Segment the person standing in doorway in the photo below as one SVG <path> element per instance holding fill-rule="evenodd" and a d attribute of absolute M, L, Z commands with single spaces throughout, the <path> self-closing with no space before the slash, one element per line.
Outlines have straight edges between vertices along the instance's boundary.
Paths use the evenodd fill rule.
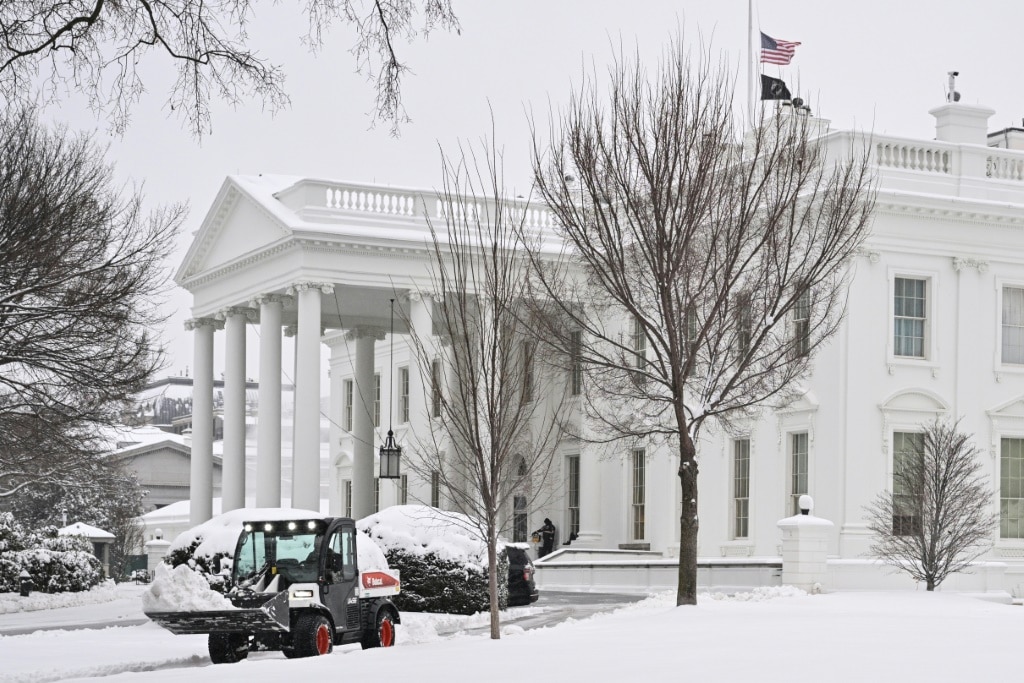
<path fill-rule="evenodd" d="M 541 537 L 541 546 L 539 552 L 539 557 L 543 557 L 552 552 L 556 533 L 556 528 L 549 518 L 545 518 L 543 526 L 535 533 L 539 533 Z"/>

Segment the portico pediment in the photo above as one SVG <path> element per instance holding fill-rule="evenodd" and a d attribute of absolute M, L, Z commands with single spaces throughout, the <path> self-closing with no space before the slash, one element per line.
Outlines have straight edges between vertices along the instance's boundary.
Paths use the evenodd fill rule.
<path fill-rule="evenodd" d="M 987 411 L 990 416 L 994 418 L 1007 418 L 1024 419 L 1024 396 L 1013 399 L 997 406 Z"/>
<path fill-rule="evenodd" d="M 948 412 L 949 405 L 933 392 L 923 389 L 912 389 L 898 392 L 890 396 L 881 403 L 880 407 L 883 411 L 891 412 L 937 414 Z"/>
<path fill-rule="evenodd" d="M 273 197 L 273 193 L 290 185 L 291 179 L 277 176 L 255 177 L 228 176 L 198 230 L 175 278 L 179 284 L 199 274 L 217 269 L 246 255 L 263 249 L 292 235 L 288 219 L 288 210 Z"/>

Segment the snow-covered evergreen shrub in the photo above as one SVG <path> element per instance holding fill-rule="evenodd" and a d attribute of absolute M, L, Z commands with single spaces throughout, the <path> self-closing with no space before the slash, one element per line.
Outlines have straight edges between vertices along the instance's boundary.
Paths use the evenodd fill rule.
<path fill-rule="evenodd" d="M 487 569 L 487 545 L 480 539 L 478 523 L 464 515 L 420 505 L 404 505 L 391 507 L 356 522 L 358 528 L 365 532 L 383 549 L 390 567 L 401 572 L 401 593 L 392 599 L 400 610 L 463 614 L 470 614 L 488 610 L 490 605 Z M 508 554 L 500 547 L 497 567 L 499 610 L 507 607 Z"/>
<path fill-rule="evenodd" d="M 20 589 L 21 571 L 29 571 L 33 584 L 32 590 L 48 593 L 87 591 L 102 581 L 102 572 L 100 562 L 92 553 L 92 544 L 88 539 L 78 536 L 58 536 L 56 527 L 49 526 L 35 531 L 30 531 L 21 526 L 10 513 L 0 513 L 0 592 L 14 592 Z"/>
<path fill-rule="evenodd" d="M 220 571 L 222 557 L 231 559 L 233 553 L 225 552 L 216 552 L 211 555 L 197 552 L 204 539 L 200 538 L 185 546 L 172 548 L 164 558 L 163 562 L 167 564 L 172 568 L 182 565 L 187 565 L 191 569 L 205 578 L 209 584 L 211 588 L 219 592 L 225 592 L 229 587 Z"/>
<path fill-rule="evenodd" d="M 487 573 L 485 568 L 477 565 L 443 558 L 434 553 L 416 554 L 393 548 L 385 551 L 389 566 L 401 572 L 401 592 L 391 598 L 400 611 L 443 613 L 468 615 L 489 610 L 490 605 Z M 506 554 L 502 552 L 499 559 L 498 574 L 499 608 L 504 610 L 508 602 L 508 563 Z"/>
<path fill-rule="evenodd" d="M 27 570 L 33 580 L 33 590 L 46 593 L 75 592 L 88 590 L 102 582 L 102 570 L 99 560 L 90 552 L 78 550 L 58 551 L 39 548 L 20 551 L 14 554 L 15 561 L 20 565 L 19 574 L 22 569 Z"/>

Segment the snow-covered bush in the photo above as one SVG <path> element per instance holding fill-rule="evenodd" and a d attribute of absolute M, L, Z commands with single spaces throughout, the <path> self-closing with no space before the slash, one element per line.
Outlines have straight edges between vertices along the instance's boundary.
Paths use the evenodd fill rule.
<path fill-rule="evenodd" d="M 16 563 L 20 564 L 19 575 L 21 569 L 27 570 L 32 579 L 34 590 L 46 593 L 75 592 L 88 590 L 102 582 L 102 570 L 99 560 L 90 552 L 78 550 L 58 551 L 38 548 L 20 551 L 14 554 Z"/>
<path fill-rule="evenodd" d="M 10 513 L 0 513 L 0 592 L 13 592 L 20 589 L 21 571 L 27 571 L 31 576 L 34 590 L 46 593 L 75 592 L 88 590 L 102 582 L 101 565 L 92 552 L 92 542 L 82 537 L 72 536 L 58 537 L 56 528 L 51 526 L 35 532 L 24 529 Z"/>
<path fill-rule="evenodd" d="M 477 525 L 468 516 L 420 505 L 404 505 L 391 507 L 358 521 L 357 528 L 367 533 L 383 550 L 390 567 L 401 572 L 402 592 L 392 598 L 398 609 L 406 611 L 471 614 L 489 609 L 487 546 L 480 538 Z M 500 548 L 498 569 L 499 609 L 507 607 L 507 587 L 508 565 L 506 553 Z"/>

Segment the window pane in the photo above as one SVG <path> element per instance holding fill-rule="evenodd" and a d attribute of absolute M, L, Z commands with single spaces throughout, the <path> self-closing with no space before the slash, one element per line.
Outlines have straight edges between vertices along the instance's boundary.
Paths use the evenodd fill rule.
<path fill-rule="evenodd" d="M 734 511 L 734 538 L 747 538 L 748 532 L 750 444 L 749 439 L 739 439 L 734 441 L 733 471 Z"/>
<path fill-rule="evenodd" d="M 1001 442 L 1000 465 L 1000 538 L 1024 538 L 1024 439 L 1016 438 L 1002 438 Z"/>
<path fill-rule="evenodd" d="M 924 343 L 926 315 L 926 280 L 896 277 L 894 285 L 894 354 L 899 356 L 924 358 Z"/>
<path fill-rule="evenodd" d="M 1024 288 L 1016 287 L 1004 287 L 1002 301 L 1002 363 L 1024 364 Z"/>

